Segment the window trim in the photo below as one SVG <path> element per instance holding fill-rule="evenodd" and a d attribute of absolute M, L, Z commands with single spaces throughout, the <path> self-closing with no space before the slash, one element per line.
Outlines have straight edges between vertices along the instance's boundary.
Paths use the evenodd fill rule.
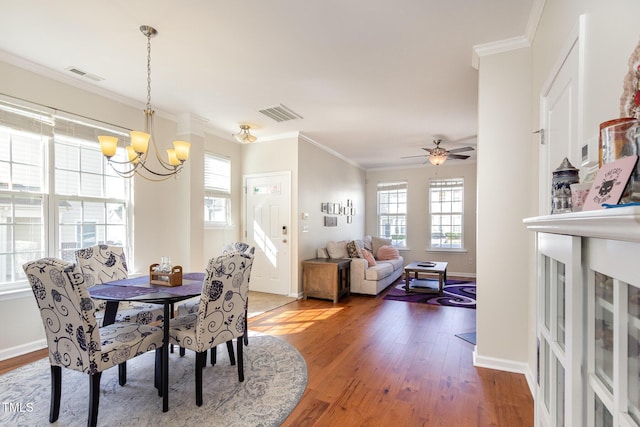
<path fill-rule="evenodd" d="M 465 194 L 464 177 L 455 177 L 451 178 L 429 178 L 428 195 L 428 222 L 427 233 L 428 245 L 427 250 L 433 252 L 467 252 L 465 245 L 465 219 L 464 210 Z M 445 183 L 450 182 L 451 192 L 456 188 L 460 188 L 462 192 L 461 207 L 459 213 L 461 221 L 460 224 L 460 247 L 437 247 L 433 246 L 432 231 L 434 215 L 441 215 L 432 212 L 432 190 L 437 187 L 433 183 Z M 453 216 L 458 214 L 458 212 L 450 212 L 445 212 L 445 215 Z M 460 184 L 455 185 L 456 181 Z"/>
<path fill-rule="evenodd" d="M 13 126 L 3 129 L 10 135 L 29 133 L 41 138 L 43 160 L 41 165 L 42 181 L 38 191 L 9 188 L 0 191 L 1 195 L 27 197 L 31 195 L 40 199 L 40 206 L 42 218 L 41 246 L 37 252 L 46 257 L 61 257 L 59 210 L 58 203 L 63 200 L 75 200 L 84 202 L 104 204 L 105 207 L 112 203 L 125 205 L 126 212 L 124 219 L 124 245 L 130 265 L 134 265 L 133 246 L 133 181 L 124 179 L 121 189 L 107 198 L 107 178 L 112 176 L 107 160 L 101 155 L 97 139 L 93 140 L 93 134 L 104 131 L 125 135 L 127 129 L 59 110 L 0 94 L 0 115 L 4 115 Z M 69 144 L 69 138 L 78 138 L 72 142 L 98 152 L 102 167 L 98 174 L 92 169 L 87 172 L 93 175 L 99 175 L 102 189 L 99 195 L 57 194 L 55 190 L 56 164 L 55 160 L 56 144 Z M 27 278 L 17 279 L 17 266 L 13 264 L 12 271 L 16 280 L 4 282 L 0 287 L 0 301 L 24 297 L 32 293 Z M 34 119 L 48 128 L 41 127 L 40 133 L 30 129 L 29 125 Z M 104 225 L 105 239 L 109 236 L 108 232 L 109 220 L 105 218 Z M 19 253 L 14 246 L 11 253 L 14 260 Z M 81 162 L 76 172 L 83 174 Z M 114 194 L 123 198 L 112 198 Z M 102 242 L 96 236 L 96 243 Z M 73 126 L 64 125 L 69 121 Z M 32 121 L 23 120 L 22 116 Z"/>
<path fill-rule="evenodd" d="M 205 200 L 205 210 L 206 208 L 206 199 L 209 198 L 225 199 L 225 216 L 226 218 L 224 222 L 220 221 L 208 221 L 204 216 L 204 225 L 205 229 L 228 229 L 233 227 L 231 215 L 231 190 L 232 180 L 231 169 L 232 165 L 229 157 L 209 152 L 204 152 L 204 170 L 205 176 L 203 176 L 204 182 L 204 189 L 203 200 Z M 228 192 L 223 188 L 206 187 L 207 160 L 208 158 L 213 160 L 225 162 L 228 166 L 229 170 L 228 179 Z"/>
<path fill-rule="evenodd" d="M 379 237 L 383 237 L 380 232 L 382 227 L 381 220 L 381 215 L 391 216 L 397 218 L 404 217 L 404 244 L 399 244 L 392 242 L 393 246 L 399 249 L 404 249 L 408 246 L 407 242 L 408 232 L 407 228 L 408 222 L 408 181 L 392 181 L 388 182 L 378 182 L 376 189 L 376 230 Z M 381 214 L 380 209 L 380 195 L 381 191 L 392 191 L 395 190 L 404 190 L 405 194 L 404 209 L 404 214 Z M 396 206 L 400 205 L 396 201 Z"/>

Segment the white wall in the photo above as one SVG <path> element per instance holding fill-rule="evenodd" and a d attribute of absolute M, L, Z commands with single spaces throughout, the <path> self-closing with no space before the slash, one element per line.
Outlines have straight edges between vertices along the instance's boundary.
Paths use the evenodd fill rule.
<path fill-rule="evenodd" d="M 529 333 L 529 308 L 536 303 L 530 300 L 527 276 L 529 264 L 528 233 L 521 220 L 530 215 L 531 199 L 537 199 L 537 194 L 529 191 L 529 178 L 533 173 L 529 147 L 534 143 L 531 131 L 531 49 L 521 49 L 481 58 L 479 70 L 479 115 L 477 192 L 477 332 L 476 363 L 480 365 L 522 371 L 527 371 Z"/>
<path fill-rule="evenodd" d="M 299 144 L 299 175 L 298 208 L 296 215 L 300 218 L 298 230 L 299 234 L 298 263 L 306 259 L 315 258 L 319 247 L 324 247 L 328 241 L 335 241 L 355 239 L 360 239 L 364 236 L 365 212 L 365 198 L 364 194 L 365 172 L 356 166 L 330 153 L 302 137 Z M 325 214 L 321 212 L 321 203 L 325 202 L 345 204 L 347 199 L 351 199 L 356 212 L 351 224 L 347 223 L 346 216 L 337 216 L 337 227 L 324 227 L 324 220 Z M 309 219 L 301 220 L 303 212 L 309 213 Z M 300 293 L 302 289 L 300 276 L 298 280 Z"/>
<path fill-rule="evenodd" d="M 366 174 L 367 179 L 366 190 L 366 234 L 379 235 L 377 228 L 377 184 L 384 182 L 407 181 L 408 201 L 407 212 L 407 250 L 401 251 L 406 264 L 414 261 L 435 260 L 448 262 L 448 274 L 474 277 L 476 273 L 476 162 L 460 163 L 454 164 L 445 162 L 442 166 L 422 165 L 415 167 L 399 169 L 386 169 L 368 170 Z M 460 252 L 440 251 L 430 251 L 429 246 L 429 181 L 433 178 L 443 179 L 460 177 L 464 179 L 465 190 L 464 197 L 464 251 Z"/>

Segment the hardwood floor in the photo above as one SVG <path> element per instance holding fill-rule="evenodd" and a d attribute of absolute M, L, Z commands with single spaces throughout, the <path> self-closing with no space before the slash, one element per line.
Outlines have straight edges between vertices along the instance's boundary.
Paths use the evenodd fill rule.
<path fill-rule="evenodd" d="M 249 329 L 277 336 L 293 345 L 305 358 L 308 370 L 308 386 L 299 404 L 282 425 L 285 426 L 515 426 L 533 426 L 533 401 L 523 375 L 472 367 L 473 345 L 455 336 L 456 333 L 473 331 L 475 327 L 475 310 L 384 300 L 380 298 L 352 295 L 335 304 L 330 301 L 312 299 L 295 301 L 277 309 L 249 319 Z M 44 350 L 0 363 L 0 374 L 47 355 Z"/>
<path fill-rule="evenodd" d="M 472 358 L 473 345 L 454 335 L 475 330 L 475 310 L 384 300 L 380 297 L 355 296 L 351 295 L 336 304 L 322 300 L 299 300 L 249 320 L 249 329 L 278 336 L 296 347 L 306 360 L 309 378 L 307 389 L 301 401 L 283 425 L 290 426 L 533 426 L 533 401 L 524 375 L 473 367 Z"/>

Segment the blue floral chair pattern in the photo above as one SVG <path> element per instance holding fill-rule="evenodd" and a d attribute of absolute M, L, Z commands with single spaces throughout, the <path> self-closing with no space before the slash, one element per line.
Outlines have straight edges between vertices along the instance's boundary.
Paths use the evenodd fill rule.
<path fill-rule="evenodd" d="M 186 314 L 171 320 L 170 325 L 170 343 L 196 352 L 195 368 L 196 372 L 196 402 L 197 406 L 202 406 L 202 369 L 206 361 L 206 352 L 222 343 L 228 343 L 237 338 L 237 360 L 239 381 L 244 381 L 242 339 L 246 332 L 245 310 L 249 286 L 249 276 L 254 258 L 246 253 L 233 252 L 210 260 L 208 264 L 197 313 Z"/>
<path fill-rule="evenodd" d="M 223 254 L 230 254 L 236 252 L 246 254 L 254 258 L 255 248 L 244 242 L 239 241 L 224 246 L 222 252 Z M 199 308 L 199 300 L 195 299 L 190 299 L 177 307 L 177 312 L 179 316 L 184 316 L 182 315 L 197 313 Z M 216 356 L 216 348 L 211 348 L 211 365 L 215 364 Z M 233 364 L 234 359 L 233 349 L 229 344 L 227 344 L 230 360 Z M 248 299 L 247 297 L 245 311 L 245 321 L 247 321 L 248 311 Z M 244 340 L 244 344 L 248 346 L 248 334 L 245 334 Z M 185 355 L 183 349 L 181 349 L 181 355 Z M 245 324 L 245 329 L 248 329 L 247 324 Z M 251 280 L 249 276 L 247 280 Z"/>
<path fill-rule="evenodd" d="M 41 314 L 48 345 L 52 384 L 50 413 L 49 422 L 55 422 L 58 418 L 60 406 L 62 367 L 86 373 L 90 376 L 89 425 L 95 426 L 97 422 L 101 373 L 107 369 L 148 351 L 160 349 L 163 343 L 163 332 L 161 328 L 133 323 L 116 323 L 100 328 L 96 320 L 94 300 L 90 296 L 84 281 L 85 277 L 75 264 L 52 258 L 45 258 L 26 263 L 23 268 L 30 284 Z"/>
<path fill-rule="evenodd" d="M 85 278 L 85 284 L 89 287 L 111 281 L 129 278 L 126 257 L 122 247 L 106 245 L 96 245 L 91 247 L 78 250 L 75 252 L 77 264 Z M 137 302 L 120 302 L 116 316 L 116 322 L 132 322 L 146 324 L 163 320 L 164 314 L 162 306 Z M 102 325 L 106 303 L 100 300 L 96 314 L 99 325 Z"/>

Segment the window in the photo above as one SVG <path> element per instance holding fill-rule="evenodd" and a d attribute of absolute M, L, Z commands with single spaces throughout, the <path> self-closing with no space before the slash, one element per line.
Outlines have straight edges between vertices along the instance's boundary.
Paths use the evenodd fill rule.
<path fill-rule="evenodd" d="M 102 124 L 6 97 L 0 97 L 0 291 L 25 287 L 22 263 L 48 255 L 74 262 L 76 249 L 103 243 L 123 246 L 127 253 L 132 254 L 129 247 L 130 180 L 120 178 L 112 171 L 100 151 L 97 135 L 105 132 L 128 138 L 124 129 L 106 128 Z"/>
<path fill-rule="evenodd" d="M 456 178 L 454 179 L 435 179 L 430 181 L 429 198 L 430 207 L 429 211 L 430 215 L 430 243 L 431 248 L 463 249 L 463 214 L 464 182 L 462 178 Z"/>
<path fill-rule="evenodd" d="M 231 226 L 230 213 L 231 165 L 229 159 L 205 153 L 204 182 L 205 182 L 204 211 L 205 224 L 211 226 Z"/>
<path fill-rule="evenodd" d="M 378 183 L 377 190 L 378 224 L 378 231 L 379 237 L 391 239 L 394 246 L 406 247 L 406 225 L 407 203 L 407 182 L 396 182 L 394 183 Z"/>

